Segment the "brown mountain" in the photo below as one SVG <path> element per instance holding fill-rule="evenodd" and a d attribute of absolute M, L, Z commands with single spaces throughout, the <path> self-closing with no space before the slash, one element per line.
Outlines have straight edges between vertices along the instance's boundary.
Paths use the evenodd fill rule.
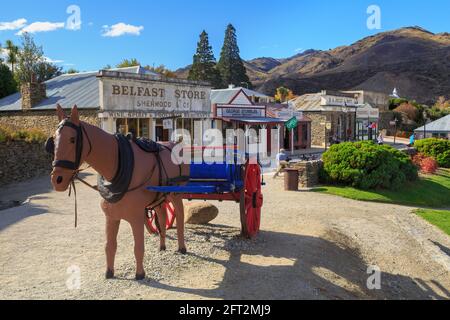
<path fill-rule="evenodd" d="M 295 94 L 301 94 L 319 91 L 323 89 L 336 90 L 362 89 L 390 93 L 395 86 L 401 96 L 416 100 L 422 103 L 433 103 L 437 97 L 442 95 L 450 97 L 450 33 L 434 34 L 419 27 L 409 27 L 381 33 L 363 39 L 351 45 L 340 47 L 326 51 L 316 50 L 309 50 L 286 59 L 262 58 L 253 59 L 245 63 L 249 77 L 257 90 L 273 95 L 277 87 L 286 86 L 293 90 Z M 181 77 L 183 73 L 176 71 Z"/>

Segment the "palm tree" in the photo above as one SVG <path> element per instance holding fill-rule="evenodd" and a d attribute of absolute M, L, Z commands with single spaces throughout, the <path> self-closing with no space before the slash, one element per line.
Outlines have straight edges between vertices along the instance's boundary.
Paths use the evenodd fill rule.
<path fill-rule="evenodd" d="M 7 59 L 7 64 L 8 62 L 11 66 L 11 70 L 14 75 L 15 64 L 17 63 L 18 51 L 19 51 L 18 47 L 14 45 L 14 44 L 11 40 L 7 40 L 6 43 L 6 49 L 8 50 Z"/>

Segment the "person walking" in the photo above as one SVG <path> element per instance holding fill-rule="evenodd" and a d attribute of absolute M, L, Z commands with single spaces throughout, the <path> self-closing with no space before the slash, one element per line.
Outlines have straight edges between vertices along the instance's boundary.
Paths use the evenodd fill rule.
<path fill-rule="evenodd" d="M 287 154 L 286 153 L 285 149 L 280 149 L 278 154 L 276 155 L 277 169 L 273 177 L 274 179 L 278 177 L 281 172 L 283 172 L 284 169 L 288 167 L 288 163 L 289 159 Z"/>
<path fill-rule="evenodd" d="M 383 145 L 384 141 L 384 139 L 382 133 L 380 132 L 377 138 L 378 145 Z"/>

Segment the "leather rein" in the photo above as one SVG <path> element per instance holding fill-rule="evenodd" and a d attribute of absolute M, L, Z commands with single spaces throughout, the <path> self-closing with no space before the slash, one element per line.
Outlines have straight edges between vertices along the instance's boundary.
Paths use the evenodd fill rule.
<path fill-rule="evenodd" d="M 67 127 L 74 129 L 77 135 L 75 148 L 76 150 L 75 161 L 65 160 L 55 160 L 51 163 L 53 168 L 61 168 L 71 170 L 73 171 L 69 186 L 69 191 L 68 196 L 70 197 L 73 189 L 75 204 L 75 217 L 74 226 L 77 227 L 77 197 L 75 180 L 79 181 L 90 188 L 98 192 L 99 191 L 98 186 L 92 185 L 86 181 L 79 177 L 79 173 L 91 167 L 89 166 L 83 169 L 80 169 L 83 149 L 83 134 L 85 135 L 89 145 L 89 151 L 86 157 L 90 156 L 92 149 L 92 144 L 84 126 L 75 124 L 70 121 L 68 117 L 58 125 L 57 131 L 61 130 L 62 128 Z M 50 154 L 55 155 L 54 137 L 51 137 L 46 140 L 45 147 L 46 151 Z M 150 177 L 134 188 L 128 189 L 125 193 L 131 192 L 137 190 L 146 184 L 153 176 L 157 164 L 156 162 L 151 171 L 152 173 Z"/>

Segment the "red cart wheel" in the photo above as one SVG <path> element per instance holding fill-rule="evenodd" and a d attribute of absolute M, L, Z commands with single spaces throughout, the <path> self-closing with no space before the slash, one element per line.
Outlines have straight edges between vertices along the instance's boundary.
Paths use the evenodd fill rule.
<path fill-rule="evenodd" d="M 156 212 L 153 210 L 148 210 L 148 212 L 145 227 L 146 225 L 147 231 L 151 234 L 159 234 L 159 229 L 157 225 L 157 219 Z M 162 204 L 162 205 L 164 209 L 165 209 L 167 214 L 166 223 L 166 230 L 168 230 L 172 228 L 176 217 L 175 215 L 175 211 L 174 207 L 172 203 L 168 201 L 167 201 Z"/>
<path fill-rule="evenodd" d="M 261 208 L 263 204 L 263 197 L 261 189 L 261 172 L 259 164 L 253 164 L 247 163 L 244 174 L 244 187 L 241 192 L 240 203 L 240 210 L 242 230 L 242 235 L 249 238 L 253 237 L 258 233 L 260 228 Z"/>

